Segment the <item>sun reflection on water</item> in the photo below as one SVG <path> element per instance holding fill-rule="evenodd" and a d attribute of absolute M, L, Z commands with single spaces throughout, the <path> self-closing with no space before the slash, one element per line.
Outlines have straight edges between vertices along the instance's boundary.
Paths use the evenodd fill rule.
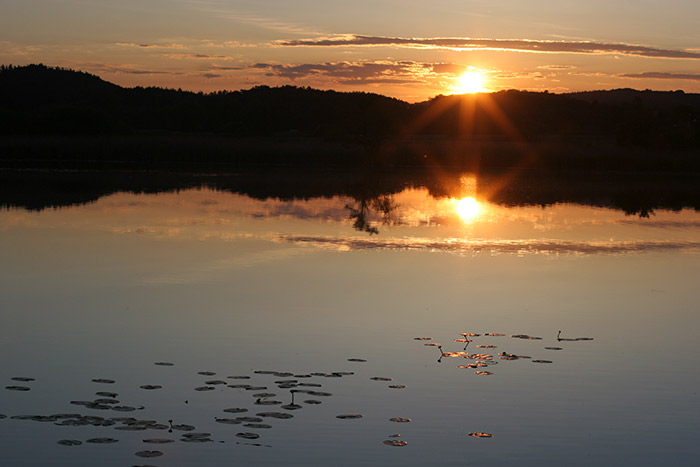
<path fill-rule="evenodd" d="M 466 223 L 470 223 L 474 221 L 478 215 L 480 211 L 480 207 L 478 203 L 475 198 L 471 197 L 465 197 L 459 200 L 455 200 L 456 204 L 456 210 L 458 214 L 462 221 Z"/>

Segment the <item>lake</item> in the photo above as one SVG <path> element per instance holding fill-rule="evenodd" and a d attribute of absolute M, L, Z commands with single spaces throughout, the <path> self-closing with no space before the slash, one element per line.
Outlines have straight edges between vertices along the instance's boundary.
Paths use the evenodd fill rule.
<path fill-rule="evenodd" d="M 4 357 L 0 372 L 0 451 L 4 465 L 433 465 L 694 465 L 700 452 L 699 356 L 700 213 L 690 204 L 627 210 L 595 201 L 507 201 L 497 196 L 496 183 L 484 183 L 476 175 L 460 174 L 444 192 L 417 183 L 365 196 L 336 193 L 272 196 L 197 182 L 166 190 L 109 190 L 54 204 L 6 202 L 0 213 L 0 346 Z M 34 184 L 24 191 L 42 190 L 46 184 Z"/>

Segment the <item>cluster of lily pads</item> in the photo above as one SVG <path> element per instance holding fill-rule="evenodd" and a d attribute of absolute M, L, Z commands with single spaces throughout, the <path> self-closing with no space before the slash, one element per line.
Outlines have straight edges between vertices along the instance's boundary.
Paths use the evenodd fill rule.
<path fill-rule="evenodd" d="M 507 334 L 490 332 L 482 333 L 464 332 L 459 334 L 461 338 L 454 338 L 452 341 L 465 344 L 461 351 L 445 351 L 440 343 L 432 342 L 426 342 L 423 346 L 435 347 L 439 350 L 440 355 L 437 361 L 441 363 L 443 358 L 461 358 L 474 361 L 470 363 L 456 366 L 461 369 L 474 369 L 474 375 L 486 376 L 495 374 L 489 369 L 498 363 L 495 358 L 506 361 L 529 359 L 532 363 L 545 364 L 552 364 L 552 360 L 538 358 L 534 359 L 528 355 L 522 355 L 501 351 L 495 355 L 480 352 L 472 353 L 467 352 L 467 346 L 479 337 L 505 337 Z M 590 341 L 594 338 L 586 337 L 566 338 L 561 336 L 560 330 L 556 338 L 557 342 Z M 543 338 L 526 334 L 511 334 L 509 338 L 531 341 L 539 341 Z M 469 436 L 480 438 L 492 438 L 493 434 L 482 432 L 471 432 Z M 475 345 L 479 349 L 497 349 L 498 345 L 487 343 Z M 544 346 L 543 350 L 554 351 L 561 351 L 564 347 L 554 346 Z M 432 341 L 432 337 L 414 337 L 415 341 Z"/>
<path fill-rule="evenodd" d="M 295 416 L 291 413 L 305 407 L 321 404 L 323 398 L 331 397 L 332 393 L 320 390 L 324 385 L 317 381 L 328 378 L 340 378 L 355 375 L 352 371 L 318 372 L 306 374 L 265 370 L 259 370 L 250 375 L 233 375 L 220 379 L 206 379 L 203 384 L 192 389 L 199 392 L 213 391 L 220 386 L 251 393 L 251 407 L 230 407 L 222 409 L 222 416 L 213 418 L 216 423 L 241 426 L 246 429 L 235 433 L 235 437 L 244 440 L 258 440 L 261 436 L 260 431 L 272 428 L 272 420 L 288 420 Z M 67 401 L 72 405 L 82 407 L 85 412 L 59 413 L 47 415 L 11 415 L 10 419 L 15 420 L 51 423 L 58 427 L 89 426 L 122 431 L 165 432 L 170 433 L 181 432 L 179 441 L 188 443 L 225 442 L 225 439 L 217 439 L 210 433 L 197 431 L 193 424 L 175 423 L 171 418 L 166 422 L 120 415 L 116 416 L 105 415 L 110 412 L 137 412 L 147 409 L 143 404 L 128 405 L 121 402 L 119 392 L 101 390 L 95 392 L 95 398 L 90 400 L 77 400 Z M 107 436 L 84 439 L 58 439 L 57 444 L 64 446 L 79 446 L 85 443 L 98 444 L 110 444 L 119 442 L 118 438 Z M 285 403 L 277 398 L 277 394 L 269 391 L 270 383 L 253 384 L 252 377 L 263 378 L 267 376 L 278 378 L 273 383 L 277 388 L 288 392 L 291 401 Z M 20 382 L 24 385 L 13 384 L 5 386 L 5 390 L 27 392 L 33 388 L 27 384 L 36 381 L 33 377 L 16 376 L 10 379 L 14 382 Z M 149 444 L 165 445 L 178 441 L 172 437 L 160 437 L 144 436 L 142 442 Z M 140 457 L 158 457 L 165 454 L 160 450 L 143 450 L 134 453 Z M 116 385 L 116 380 L 105 378 L 93 378 L 90 383 L 97 385 Z M 156 391 L 162 389 L 162 385 L 148 384 L 139 386 L 143 391 Z M 340 414 L 335 417 L 342 420 L 363 418 L 363 414 Z M 405 440 L 389 439 L 382 443 L 391 446 L 406 446 Z M 371 377 L 371 381 L 392 382 L 392 377 Z M 411 422 L 409 418 L 395 417 L 390 422 L 401 423 Z M 199 371 L 200 376 L 214 377 L 217 373 L 210 371 Z M 240 441 L 236 443 L 258 446 L 268 446 L 260 443 Z M 157 366 L 175 366 L 170 362 L 155 362 Z M 263 407 L 279 407 L 280 411 L 266 411 Z M 391 384 L 390 389 L 402 389 L 407 386 Z M 350 362 L 367 362 L 363 359 L 350 358 Z M 0 419 L 7 419 L 8 415 L 0 414 Z M 388 438 L 398 438 L 401 434 L 394 434 Z"/>

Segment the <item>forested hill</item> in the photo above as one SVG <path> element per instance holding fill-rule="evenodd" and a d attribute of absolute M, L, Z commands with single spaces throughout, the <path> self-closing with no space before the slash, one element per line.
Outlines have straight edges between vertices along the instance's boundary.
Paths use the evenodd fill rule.
<path fill-rule="evenodd" d="M 475 135 L 527 140 L 550 138 L 579 139 L 588 137 L 603 138 L 628 146 L 692 148 L 700 147 L 700 95 L 680 92 L 637 91 L 628 89 L 565 94 L 506 91 L 487 94 L 439 96 L 425 102 L 413 104 L 371 93 L 325 91 L 291 86 L 275 87 L 260 86 L 240 91 L 222 91 L 208 94 L 150 87 L 123 88 L 86 73 L 40 65 L 18 67 L 4 66 L 0 67 L 0 134 L 112 134 L 156 132 L 203 133 L 244 136 L 296 135 L 373 144 L 389 138 L 417 136 L 454 137 Z"/>

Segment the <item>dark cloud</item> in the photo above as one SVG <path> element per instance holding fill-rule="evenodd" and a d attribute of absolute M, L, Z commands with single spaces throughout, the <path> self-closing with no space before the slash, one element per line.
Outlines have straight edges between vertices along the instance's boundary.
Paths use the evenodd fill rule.
<path fill-rule="evenodd" d="M 406 38 L 354 35 L 332 38 L 306 39 L 283 41 L 278 41 L 277 45 L 288 46 L 313 46 L 317 47 L 332 46 L 394 46 L 420 48 L 441 48 L 467 50 L 497 50 L 542 53 L 616 54 L 660 58 L 700 59 L 700 52 L 656 48 L 641 45 L 585 41 L 550 41 L 517 39 L 513 40 L 507 39 L 438 38 Z"/>
<path fill-rule="evenodd" d="M 685 80 L 689 80 L 700 81 L 700 73 L 678 73 L 656 72 L 644 72 L 640 73 L 634 73 L 617 75 L 624 78 L 647 79 L 658 79 Z"/>
<path fill-rule="evenodd" d="M 268 71 L 267 75 L 287 78 L 292 80 L 312 76 L 323 76 L 337 79 L 341 84 L 348 83 L 368 83 L 377 82 L 386 83 L 399 81 L 404 82 L 413 81 L 409 79 L 415 75 L 417 67 L 422 69 L 424 65 L 413 62 L 402 61 L 398 62 L 341 62 L 313 64 L 286 65 L 262 63 L 252 64 L 250 68 Z"/>
<path fill-rule="evenodd" d="M 221 75 L 213 73 L 204 73 L 202 76 L 208 79 L 219 78 L 221 77 Z"/>

